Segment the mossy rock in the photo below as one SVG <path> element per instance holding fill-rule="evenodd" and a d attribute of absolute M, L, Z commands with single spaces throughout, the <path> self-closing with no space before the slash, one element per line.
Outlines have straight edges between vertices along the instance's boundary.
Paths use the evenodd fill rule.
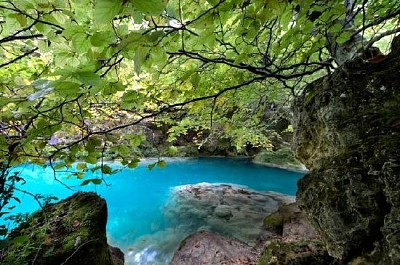
<path fill-rule="evenodd" d="M 4 250 L 4 254 L 0 263 L 12 265 L 33 264 L 63 264 L 108 265 L 115 264 L 112 260 L 107 242 L 106 234 L 107 208 L 105 200 L 94 193 L 86 193 L 80 192 L 58 203 L 47 206 L 41 210 L 34 213 L 28 220 L 12 231 L 7 239 L 9 246 Z"/>
<path fill-rule="evenodd" d="M 282 234 L 283 226 L 283 217 L 281 213 L 277 211 L 265 217 L 263 221 L 264 227 L 268 230 L 280 235 Z"/>
<path fill-rule="evenodd" d="M 300 214 L 300 210 L 297 207 L 296 203 L 290 203 L 292 204 L 285 205 L 281 205 L 277 211 L 265 217 L 263 221 L 264 227 L 268 230 L 273 232 L 279 235 L 282 235 L 283 231 L 284 224 L 295 218 Z"/>
<path fill-rule="evenodd" d="M 257 163 L 285 168 L 299 170 L 304 170 L 304 166 L 301 162 L 296 159 L 292 151 L 288 148 L 282 148 L 274 151 L 270 150 L 265 150 L 258 153 L 254 159 L 254 162 Z"/>
<path fill-rule="evenodd" d="M 258 265 L 327 265 L 334 265 L 339 263 L 331 257 L 328 254 L 323 243 L 318 240 L 308 240 L 292 242 L 284 242 L 280 240 L 272 240 L 267 243 L 264 248 L 258 261 Z"/>

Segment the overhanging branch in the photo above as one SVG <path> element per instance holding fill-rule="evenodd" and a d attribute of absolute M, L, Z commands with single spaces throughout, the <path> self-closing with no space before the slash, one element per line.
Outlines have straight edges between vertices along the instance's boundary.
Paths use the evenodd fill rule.
<path fill-rule="evenodd" d="M 0 68 L 4 67 L 16 62 L 17 61 L 23 58 L 28 56 L 33 53 L 39 49 L 38 47 L 37 47 L 33 49 L 19 56 L 18 56 L 10 61 L 6 62 L 7 63 L 0 64 Z"/>

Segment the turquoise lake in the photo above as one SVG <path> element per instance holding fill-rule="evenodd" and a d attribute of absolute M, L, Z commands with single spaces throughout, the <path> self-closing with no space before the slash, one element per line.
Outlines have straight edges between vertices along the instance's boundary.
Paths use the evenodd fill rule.
<path fill-rule="evenodd" d="M 119 247 L 126 255 L 126 264 L 155 265 L 167 264 L 173 252 L 183 238 L 194 231 L 173 227 L 162 211 L 168 201 L 172 189 L 182 185 L 202 183 L 223 183 L 241 185 L 256 191 L 272 191 L 294 196 L 297 189 L 296 183 L 303 173 L 257 165 L 246 159 L 202 158 L 191 159 L 175 158 L 166 160 L 168 165 L 162 169 L 155 167 L 152 171 L 147 168 L 148 164 L 156 161 L 149 159 L 142 161 L 136 169 L 125 169 L 114 175 L 104 176 L 109 186 L 89 184 L 83 187 L 75 188 L 75 190 L 94 191 L 106 199 L 108 207 L 108 215 L 107 234 L 110 245 Z M 28 181 L 22 188 L 34 193 L 53 195 L 61 199 L 65 198 L 74 193 L 55 180 L 52 169 L 31 165 L 24 165 L 15 169 Z M 31 212 L 39 208 L 36 202 L 30 197 L 26 195 L 18 194 L 23 202 L 17 206 L 18 212 Z M 67 173 L 59 173 L 56 177 L 68 185 L 75 185 L 79 183 L 72 179 L 66 179 Z M 114 168 L 121 167 L 118 163 L 109 164 Z M 92 178 L 97 176 L 85 176 Z"/>

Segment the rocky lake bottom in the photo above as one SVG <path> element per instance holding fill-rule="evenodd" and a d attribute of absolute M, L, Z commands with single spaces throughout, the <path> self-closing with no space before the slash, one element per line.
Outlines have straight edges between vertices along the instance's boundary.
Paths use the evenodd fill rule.
<path fill-rule="evenodd" d="M 206 231 L 215 232 L 227 237 L 233 237 L 251 246 L 255 245 L 257 241 L 262 239 L 262 227 L 265 216 L 272 213 L 278 209 L 279 205 L 294 202 L 294 197 L 272 192 L 258 192 L 239 185 L 217 184 L 202 183 L 194 185 L 185 185 L 172 188 L 169 200 L 163 209 L 163 212 L 169 222 L 167 228 L 151 235 L 142 236 L 138 241 L 144 244 L 137 249 L 131 249 L 126 255 L 125 264 L 158 265 L 169 264 L 173 254 L 182 240 L 190 234 L 200 231 Z"/>

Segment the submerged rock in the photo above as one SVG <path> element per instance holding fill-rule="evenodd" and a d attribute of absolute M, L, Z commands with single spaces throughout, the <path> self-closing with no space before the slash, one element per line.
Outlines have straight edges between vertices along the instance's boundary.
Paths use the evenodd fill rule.
<path fill-rule="evenodd" d="M 11 232 L 7 240 L 11 244 L 3 249 L 0 258 L 0 263 L 9 265 L 28 264 L 34 264 L 51 265 L 55 264 L 72 265 L 79 264 L 92 265 L 120 265 L 124 264 L 124 255 L 119 249 L 111 247 L 107 244 L 106 232 L 107 212 L 107 206 L 105 200 L 94 193 L 87 193 L 79 192 L 68 198 L 57 203 L 50 205 L 35 213 L 25 222 Z"/>
<path fill-rule="evenodd" d="M 336 260 L 329 256 L 327 250 L 314 229 L 309 223 L 294 203 L 288 205 L 282 204 L 277 211 L 267 216 L 264 220 L 264 224 L 256 245 L 250 245 L 231 237 L 227 237 L 214 232 L 209 232 L 203 231 L 195 233 L 185 239 L 176 252 L 172 260 L 171 265 L 191 264 L 192 265 L 214 264 L 239 265 L 251 264 L 266 265 L 331 265 L 338 264 Z M 238 232 L 241 228 L 237 227 Z"/>
<path fill-rule="evenodd" d="M 205 230 L 216 232 L 229 237 L 233 237 L 254 246 L 262 230 L 263 220 L 265 216 L 277 210 L 278 206 L 285 203 L 295 201 L 292 197 L 270 192 L 258 192 L 250 190 L 244 187 L 224 184 L 214 184 L 203 183 L 201 184 L 180 186 L 173 190 L 170 201 L 166 206 L 164 210 L 169 220 L 179 226 L 183 224 L 187 226 L 192 226 L 192 231 Z"/>
<path fill-rule="evenodd" d="M 400 264 L 400 135 L 400 44 L 400 36 L 396 36 L 393 41 L 391 53 L 378 63 L 364 61 L 360 58 L 345 64 L 331 75 L 322 78 L 310 84 L 294 105 L 294 117 L 295 129 L 294 141 L 296 154 L 311 172 L 299 181 L 297 199 L 300 207 L 314 224 L 323 238 L 331 255 L 345 262 L 355 259 L 374 264 Z"/>

